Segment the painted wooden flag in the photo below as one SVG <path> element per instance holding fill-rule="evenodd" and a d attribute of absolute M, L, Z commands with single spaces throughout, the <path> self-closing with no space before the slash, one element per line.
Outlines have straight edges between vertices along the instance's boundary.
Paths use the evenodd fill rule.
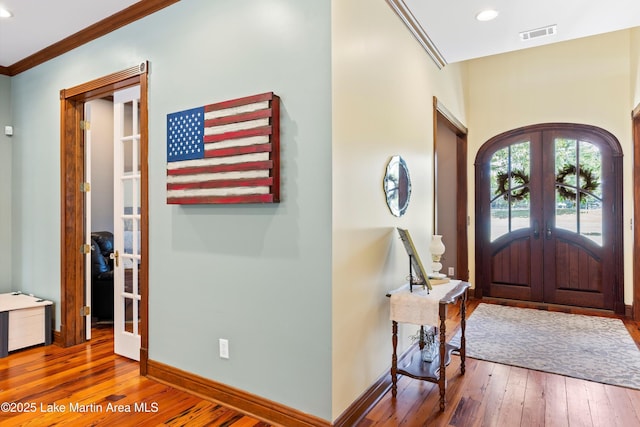
<path fill-rule="evenodd" d="M 167 204 L 221 204 L 244 203 L 279 203 L 279 97 L 270 92 L 173 113 L 167 115 Z"/>

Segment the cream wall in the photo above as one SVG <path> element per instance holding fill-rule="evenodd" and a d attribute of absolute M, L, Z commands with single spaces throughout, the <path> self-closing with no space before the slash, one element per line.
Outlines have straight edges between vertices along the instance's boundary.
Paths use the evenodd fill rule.
<path fill-rule="evenodd" d="M 631 42 L 630 50 L 631 72 L 631 83 L 632 105 L 634 109 L 640 102 L 640 27 L 630 29 L 630 44 Z"/>
<path fill-rule="evenodd" d="M 332 251 L 333 274 L 332 285 L 332 406 L 334 419 L 391 367 L 391 328 L 386 291 L 403 284 L 408 274 L 408 259 L 395 228 L 408 228 L 423 259 L 429 259 L 428 241 L 432 233 L 433 203 L 433 114 L 432 97 L 437 96 L 460 120 L 464 121 L 463 67 L 455 65 L 439 70 L 384 0 L 372 1 L 361 0 L 344 1 L 332 0 L 332 102 L 333 228 Z M 394 217 L 387 208 L 382 186 L 386 164 L 392 155 L 401 155 L 407 162 L 413 186 L 409 208 L 403 218 Z M 414 328 L 408 327 L 399 332 L 400 349 L 406 348 Z"/>
<path fill-rule="evenodd" d="M 632 304 L 632 231 L 629 226 L 632 216 L 632 149 L 630 113 L 632 109 L 631 62 L 638 63 L 638 54 L 634 52 L 631 58 L 632 33 L 629 29 L 607 34 L 468 61 L 467 110 L 469 134 L 469 212 L 474 215 L 474 173 L 473 164 L 479 147 L 490 138 L 505 131 L 532 124 L 548 122 L 568 122 L 590 124 L 606 129 L 618 138 L 624 153 L 624 202 L 625 304 Z M 472 281 L 475 268 L 474 237 L 475 229 L 471 220 L 470 239 L 470 268 Z M 638 42 L 637 30 L 634 30 L 636 47 Z"/>

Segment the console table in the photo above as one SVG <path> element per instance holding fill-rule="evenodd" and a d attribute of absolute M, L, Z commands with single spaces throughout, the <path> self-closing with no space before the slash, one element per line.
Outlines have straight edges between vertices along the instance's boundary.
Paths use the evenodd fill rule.
<path fill-rule="evenodd" d="M 391 372 L 392 382 L 392 395 L 394 399 L 397 394 L 397 375 L 401 375 L 438 384 L 440 393 L 440 410 L 444 411 L 445 406 L 446 372 L 446 367 L 450 362 L 452 352 L 458 352 L 461 360 L 461 374 L 465 374 L 465 345 L 466 305 L 469 283 L 455 280 L 445 284 L 435 285 L 429 294 L 424 290 L 410 292 L 408 284 L 388 294 L 391 300 L 392 342 L 393 351 Z M 423 343 L 408 356 L 408 361 L 404 366 L 398 367 L 397 352 L 397 335 L 399 322 L 411 324 L 437 326 L 439 321 L 439 355 L 431 362 L 423 362 L 421 355 L 421 348 Z M 460 302 L 461 330 L 460 345 L 454 345 L 446 341 L 446 328 L 447 306 Z"/>
<path fill-rule="evenodd" d="M 0 294 L 0 357 L 6 357 L 9 351 L 15 350 L 43 343 L 47 345 L 51 344 L 52 316 L 52 302 L 29 295 L 14 292 L 12 293 Z"/>

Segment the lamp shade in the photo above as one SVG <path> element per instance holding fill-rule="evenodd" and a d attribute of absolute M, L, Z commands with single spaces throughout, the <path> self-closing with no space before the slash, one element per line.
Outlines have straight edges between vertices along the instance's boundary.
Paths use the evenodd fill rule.
<path fill-rule="evenodd" d="M 432 255 L 433 256 L 441 256 L 444 254 L 445 250 L 445 246 L 442 241 L 442 235 L 433 235 L 432 238 L 429 248 Z"/>

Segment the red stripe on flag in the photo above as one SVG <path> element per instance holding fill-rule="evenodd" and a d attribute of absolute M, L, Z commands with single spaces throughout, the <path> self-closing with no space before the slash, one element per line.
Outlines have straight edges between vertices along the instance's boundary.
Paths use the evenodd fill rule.
<path fill-rule="evenodd" d="M 264 101 L 269 101 L 273 99 L 273 92 L 265 93 L 236 99 L 208 105 L 204 107 L 205 113 L 217 110 L 225 109 Z"/>
<path fill-rule="evenodd" d="M 229 124 L 242 122 L 260 119 L 269 118 L 273 115 L 271 109 L 263 109 L 261 110 L 222 117 L 205 120 L 204 125 L 206 127 L 210 127 Z"/>
<path fill-rule="evenodd" d="M 269 169 L 273 167 L 273 161 L 269 160 L 264 161 L 246 162 L 245 163 L 213 165 L 180 168 L 167 170 L 167 174 L 170 176 L 180 176 L 213 173 L 226 172 L 245 171 Z"/>
<path fill-rule="evenodd" d="M 270 177 L 266 178 L 252 178 L 238 179 L 216 180 L 202 182 L 180 183 L 167 183 L 167 190 L 181 190 L 204 189 L 220 188 L 243 187 L 260 187 L 271 186 L 273 183 L 273 178 Z"/>
<path fill-rule="evenodd" d="M 273 194 L 257 194 L 255 195 L 218 196 L 205 196 L 199 197 L 195 196 L 191 197 L 167 197 L 167 204 L 222 204 L 245 203 L 274 203 Z"/>
<path fill-rule="evenodd" d="M 272 131 L 272 126 L 265 126 L 261 127 L 243 130 L 228 132 L 220 134 L 210 135 L 205 135 L 203 139 L 205 143 L 217 142 L 219 141 L 256 136 L 271 135 Z"/>
<path fill-rule="evenodd" d="M 205 158 L 223 157 L 239 155 L 269 152 L 271 151 L 271 144 L 267 143 L 263 144 L 259 144 L 247 146 L 230 147 L 226 148 L 219 149 L 205 150 Z"/>

